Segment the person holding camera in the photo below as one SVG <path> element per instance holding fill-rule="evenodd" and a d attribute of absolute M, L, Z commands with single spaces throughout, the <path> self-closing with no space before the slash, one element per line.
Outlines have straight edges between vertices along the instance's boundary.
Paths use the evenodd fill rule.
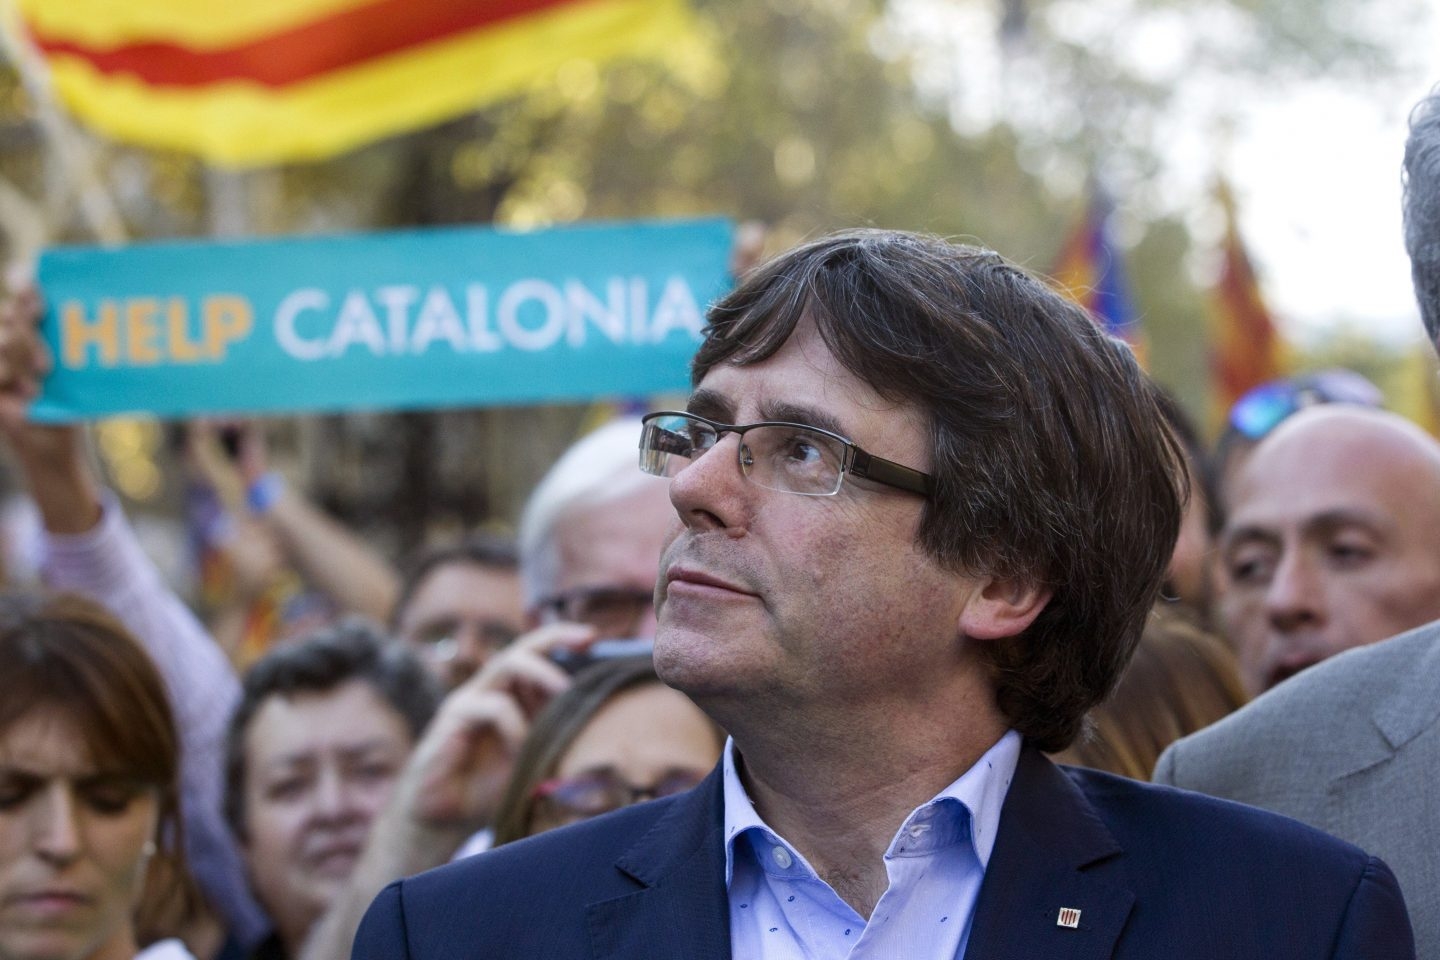
<path fill-rule="evenodd" d="M 345 955 L 366 906 L 387 882 L 489 847 L 491 826 L 525 740 L 543 709 L 572 685 L 572 675 L 593 661 L 647 649 L 655 630 L 653 595 L 660 554 L 671 517 L 667 483 L 635 469 L 638 418 L 621 418 L 594 430 L 573 444 L 555 463 L 528 497 L 519 525 L 520 579 L 528 631 L 498 650 L 448 694 L 417 745 L 388 805 L 377 819 L 365 851 L 343 894 L 313 931 L 301 956 L 313 960 Z"/>

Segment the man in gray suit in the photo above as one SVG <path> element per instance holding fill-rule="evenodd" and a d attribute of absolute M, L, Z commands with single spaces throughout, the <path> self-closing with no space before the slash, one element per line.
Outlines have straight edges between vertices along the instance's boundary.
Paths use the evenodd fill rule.
<path fill-rule="evenodd" d="M 1439 620 L 1395 638 L 1340 654 L 1289 680 L 1229 718 L 1172 746 L 1160 759 L 1155 780 L 1241 801 L 1290 815 L 1353 842 L 1387 860 L 1399 879 L 1410 910 L 1419 960 L 1440 960 L 1440 717 L 1440 624 Z M 1405 231 L 1415 289 L 1427 331 L 1440 350 L 1440 91 L 1439 87 L 1413 111 L 1405 158 Z"/>

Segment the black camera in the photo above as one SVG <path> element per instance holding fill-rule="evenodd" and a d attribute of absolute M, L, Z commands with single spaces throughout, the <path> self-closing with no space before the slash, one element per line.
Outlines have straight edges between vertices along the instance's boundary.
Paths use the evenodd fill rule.
<path fill-rule="evenodd" d="M 584 649 L 557 648 L 549 653 L 549 657 L 564 669 L 573 674 L 594 663 L 620 658 L 638 656 L 649 656 L 653 654 L 653 641 L 648 639 L 633 638 L 629 639 L 608 639 L 596 641 Z"/>

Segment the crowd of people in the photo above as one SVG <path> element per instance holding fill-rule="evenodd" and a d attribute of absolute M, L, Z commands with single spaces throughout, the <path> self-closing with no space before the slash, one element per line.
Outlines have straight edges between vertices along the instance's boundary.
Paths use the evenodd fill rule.
<path fill-rule="evenodd" d="M 194 613 L 159 573 L 88 457 L 83 429 L 25 419 L 50 363 L 36 330 L 42 292 L 21 291 L 0 317 L 0 433 L 39 515 L 44 588 L 0 594 L 0 960 L 324 960 L 411 957 L 791 957 L 1440 958 L 1440 705 L 1440 445 L 1345 370 L 1265 385 L 1238 403 L 1218 447 L 1207 447 L 1177 405 L 1078 307 L 994 253 L 913 234 L 868 230 L 823 237 L 753 266 L 710 311 L 687 408 L 616 420 L 580 437 L 530 493 L 513 540 L 488 533 L 434 546 L 402 568 L 271 473 L 258 426 L 189 431 L 186 460 L 216 508 L 207 534 L 248 601 L 279 590 L 304 629 L 257 648 L 235 608 Z M 1416 107 L 1406 154 L 1405 235 L 1425 327 L 1440 349 L 1440 94 Z"/>

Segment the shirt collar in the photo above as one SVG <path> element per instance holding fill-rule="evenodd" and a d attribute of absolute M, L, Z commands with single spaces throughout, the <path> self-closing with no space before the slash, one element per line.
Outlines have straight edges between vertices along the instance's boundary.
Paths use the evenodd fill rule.
<path fill-rule="evenodd" d="M 1017 731 L 1009 730 L 967 771 L 908 816 L 885 856 L 905 855 L 917 834 L 917 826 L 924 825 L 926 833 L 936 822 L 956 827 L 968 826 L 969 839 L 982 870 L 986 868 L 995 843 L 1002 807 L 1017 766 L 1023 741 Z M 738 774 L 737 752 L 734 742 L 730 737 L 723 752 L 724 825 L 727 888 L 733 879 L 736 842 L 750 831 L 760 831 L 768 837 L 779 837 L 760 817 Z M 963 820 L 942 815 L 957 804 L 963 811 Z M 940 842 L 937 835 L 923 845 L 932 849 Z"/>

